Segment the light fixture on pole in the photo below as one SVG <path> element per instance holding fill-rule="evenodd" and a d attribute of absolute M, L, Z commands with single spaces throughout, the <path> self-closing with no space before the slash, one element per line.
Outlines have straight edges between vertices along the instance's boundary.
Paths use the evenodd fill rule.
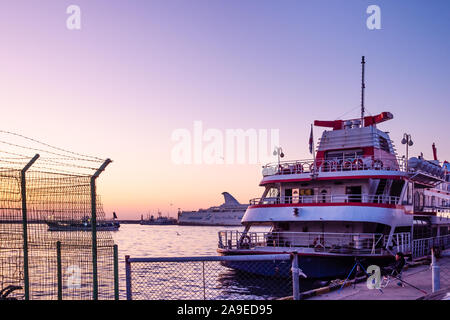
<path fill-rule="evenodd" d="M 283 158 L 284 156 L 284 155 L 283 151 L 281 147 L 275 147 L 274 152 L 273 150 L 273 155 L 276 156 L 278 156 L 278 168 L 280 168 L 280 158 Z"/>
<path fill-rule="evenodd" d="M 413 145 L 414 144 L 412 140 L 411 135 L 409 134 L 404 133 L 403 139 L 402 139 L 401 143 L 405 145 L 406 145 L 406 169 L 408 172 L 408 166 L 409 154 L 408 156 L 409 151 L 409 147 Z"/>

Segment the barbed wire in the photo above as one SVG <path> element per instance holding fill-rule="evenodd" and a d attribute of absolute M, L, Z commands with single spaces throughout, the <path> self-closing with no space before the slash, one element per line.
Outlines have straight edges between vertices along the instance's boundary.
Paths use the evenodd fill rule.
<path fill-rule="evenodd" d="M 94 159 L 100 162 L 106 161 L 105 160 L 98 157 L 83 154 L 71 151 L 58 147 L 49 144 L 38 140 L 33 138 L 28 137 L 20 134 L 8 131 L 2 130 L 0 130 L 0 133 L 3 133 L 15 136 L 34 142 L 56 150 L 74 155 L 81 157 L 86 158 Z M 49 153 L 51 152 L 47 151 L 45 151 Z M 64 156 L 66 155 L 61 155 Z"/>
<path fill-rule="evenodd" d="M 0 139 L 0 143 L 10 149 L 5 151 L 5 147 L 0 151 L 0 162 L 3 163 L 1 170 L 5 170 L 8 165 L 14 169 L 22 169 L 37 152 L 40 156 L 34 165 L 29 169 L 36 171 L 66 174 L 71 175 L 79 175 L 86 176 L 93 171 L 97 171 L 99 166 L 91 164 L 98 164 L 104 162 L 104 159 L 71 151 L 58 147 L 49 144 L 20 134 L 0 129 L 0 133 L 19 138 L 45 147 L 45 148 L 22 144 L 18 142 L 4 139 Z M 27 151 L 31 151 L 29 154 Z"/>

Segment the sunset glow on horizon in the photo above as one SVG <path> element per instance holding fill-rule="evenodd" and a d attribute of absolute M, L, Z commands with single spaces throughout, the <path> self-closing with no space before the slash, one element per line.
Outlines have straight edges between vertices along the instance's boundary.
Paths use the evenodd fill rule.
<path fill-rule="evenodd" d="M 67 0 L 34 2 L 19 0 L 0 4 L 0 24 L 3 48 L 0 52 L 2 70 L 0 103 L 3 107 L 1 130 L 15 132 L 70 150 L 114 160 L 99 179 L 98 188 L 108 218 L 114 210 L 120 219 L 136 219 L 159 210 L 165 215 L 176 216 L 177 210 L 195 210 L 223 204 L 222 192 L 227 191 L 243 204 L 260 195 L 261 163 L 175 164 L 172 157 L 174 131 L 181 128 L 193 134 L 196 122 L 201 121 L 204 132 L 210 128 L 225 134 L 229 129 L 279 131 L 279 140 L 287 159 L 312 159 L 308 149 L 310 126 L 315 120 L 358 119 L 360 112 L 361 55 L 366 57 L 366 110 L 371 116 L 389 110 L 395 118 L 378 126 L 382 131 L 389 131 L 400 157 L 406 150 L 400 142 L 404 133 L 410 133 L 415 143 L 409 150 L 413 157 L 423 152 L 426 159 L 432 159 L 432 142 L 436 143 L 440 161 L 450 161 L 450 148 L 447 125 L 450 118 L 449 52 L 450 2 L 440 0 L 426 7 L 418 1 L 327 1 L 325 5 L 319 1 L 183 1 L 179 0 L 149 1 Z M 375 3 L 382 9 L 381 30 L 368 30 L 366 8 Z M 66 25 L 68 5 L 77 4 L 82 12 L 80 30 L 69 30 Z M 324 128 L 314 127 L 314 136 L 316 145 Z M 202 141 L 202 151 L 209 142 Z"/>

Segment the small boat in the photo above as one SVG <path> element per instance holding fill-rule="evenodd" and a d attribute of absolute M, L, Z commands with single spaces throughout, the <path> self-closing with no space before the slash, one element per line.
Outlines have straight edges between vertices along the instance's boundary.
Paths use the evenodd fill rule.
<path fill-rule="evenodd" d="M 158 217 L 156 218 L 152 215 L 145 220 L 144 220 L 142 215 L 141 218 L 140 224 L 143 225 L 173 225 L 177 224 L 177 220 L 173 218 L 167 217 L 162 216 L 161 212 L 158 212 Z"/>
<path fill-rule="evenodd" d="M 84 218 L 78 221 L 71 220 L 65 221 L 48 221 L 46 222 L 48 226 L 48 231 L 92 231 L 92 226 L 90 217 L 86 216 Z M 96 225 L 96 231 L 117 231 L 120 226 L 120 222 L 116 221 L 117 217 L 114 211 L 113 214 L 113 221 L 98 221 Z"/>

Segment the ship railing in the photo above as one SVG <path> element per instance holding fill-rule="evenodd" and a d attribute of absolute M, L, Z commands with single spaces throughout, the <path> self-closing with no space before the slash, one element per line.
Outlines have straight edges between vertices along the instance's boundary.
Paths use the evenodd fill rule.
<path fill-rule="evenodd" d="M 247 233 L 236 231 L 219 231 L 219 248 L 226 249 L 254 249 L 258 247 L 289 248 L 305 249 L 314 252 L 324 252 L 342 254 L 381 254 L 384 250 L 384 235 L 379 233 L 338 233 L 306 232 L 247 232 Z"/>
<path fill-rule="evenodd" d="M 430 255 L 432 247 L 444 250 L 450 248 L 450 234 L 441 236 L 427 238 L 412 240 L 412 254 L 413 258 L 421 257 Z"/>
<path fill-rule="evenodd" d="M 255 198 L 250 200 L 250 205 L 265 205 L 288 204 L 320 203 L 367 203 L 390 204 L 398 204 L 400 199 L 400 198 L 395 196 L 379 195 L 329 195 L 320 194 L 316 195 L 305 195 L 295 196 L 275 197 Z"/>
<path fill-rule="evenodd" d="M 448 203 L 448 204 L 444 206 L 445 205 L 440 206 L 434 205 L 428 206 L 424 206 L 420 208 L 419 209 L 418 207 L 416 211 L 420 212 L 435 213 L 450 213 L 450 203 Z"/>
<path fill-rule="evenodd" d="M 391 240 L 389 243 L 389 235 L 385 235 L 383 241 L 383 246 L 392 249 L 390 250 L 396 253 L 396 252 L 400 252 L 409 254 L 411 252 L 412 246 L 411 237 L 411 233 L 409 232 L 404 232 L 402 233 L 394 233 L 391 238 Z"/>
<path fill-rule="evenodd" d="M 288 161 L 283 161 L 274 163 L 270 163 L 264 166 L 262 172 L 263 176 L 291 174 L 316 173 L 325 172 L 345 172 L 350 171 L 373 170 L 401 171 L 406 173 L 406 162 L 404 158 L 395 157 L 389 158 L 376 158 L 372 156 L 365 157 L 358 156 L 354 157 L 335 158 L 324 160 L 316 160 L 315 163 L 313 159 Z"/>

